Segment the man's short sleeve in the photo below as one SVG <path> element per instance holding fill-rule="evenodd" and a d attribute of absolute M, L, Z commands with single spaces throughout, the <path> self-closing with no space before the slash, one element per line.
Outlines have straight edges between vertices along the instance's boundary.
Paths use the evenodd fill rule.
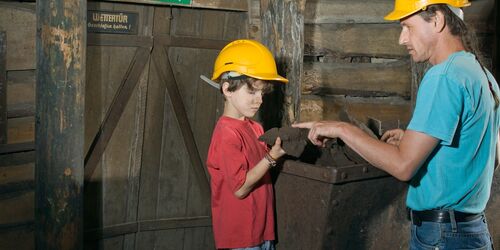
<path fill-rule="evenodd" d="M 458 126 L 463 108 L 464 99 L 463 88 L 459 83 L 451 80 L 444 75 L 440 74 L 426 76 L 419 87 L 415 109 L 411 120 L 408 129 L 424 133 L 438 139 L 442 140 L 441 144 L 446 145 L 451 145 Z"/>

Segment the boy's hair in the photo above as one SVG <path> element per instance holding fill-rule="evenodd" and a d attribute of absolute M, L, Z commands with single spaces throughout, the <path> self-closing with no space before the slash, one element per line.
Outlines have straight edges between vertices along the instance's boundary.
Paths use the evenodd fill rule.
<path fill-rule="evenodd" d="M 260 80 L 255 78 L 243 76 L 243 77 L 232 78 L 226 79 L 221 79 L 220 82 L 220 86 L 224 85 L 222 84 L 225 82 L 229 82 L 228 91 L 232 92 L 236 91 L 246 84 L 247 87 L 251 90 L 255 90 L 254 84 L 258 81 L 262 81 L 264 85 L 262 90 L 264 94 L 271 92 L 273 87 L 271 83 L 267 81 L 263 80 Z M 220 89 L 220 90 L 223 95 L 223 91 L 222 86 Z"/>

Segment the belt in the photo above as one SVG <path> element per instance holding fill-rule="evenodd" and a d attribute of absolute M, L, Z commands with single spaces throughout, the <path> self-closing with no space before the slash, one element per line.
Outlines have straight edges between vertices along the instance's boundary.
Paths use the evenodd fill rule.
<path fill-rule="evenodd" d="M 455 211 L 445 210 L 435 210 L 415 211 L 410 209 L 408 214 L 410 219 L 414 225 L 421 225 L 421 222 L 431 222 L 444 223 L 448 223 L 453 222 L 450 215 L 452 211 L 454 214 L 454 218 L 455 222 L 468 222 L 477 219 L 483 215 L 483 213 L 474 214 Z"/>

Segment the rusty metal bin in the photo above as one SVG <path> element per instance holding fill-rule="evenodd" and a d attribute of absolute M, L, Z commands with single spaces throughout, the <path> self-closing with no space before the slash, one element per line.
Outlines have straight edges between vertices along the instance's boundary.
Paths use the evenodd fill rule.
<path fill-rule="evenodd" d="M 405 198 L 407 185 L 366 163 L 341 166 L 323 166 L 303 162 L 299 160 L 286 160 L 276 178 L 275 182 L 277 233 L 277 249 L 282 250 L 305 249 L 303 250 L 319 249 L 407 249 L 409 234 L 409 225 L 406 219 Z"/>

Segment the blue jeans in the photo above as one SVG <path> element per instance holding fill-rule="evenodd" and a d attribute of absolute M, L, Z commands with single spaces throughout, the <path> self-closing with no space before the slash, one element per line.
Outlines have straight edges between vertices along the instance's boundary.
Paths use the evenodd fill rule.
<path fill-rule="evenodd" d="M 264 241 L 262 244 L 257 246 L 244 248 L 240 248 L 232 249 L 233 250 L 275 250 L 274 243 L 273 241 Z"/>
<path fill-rule="evenodd" d="M 410 250 L 415 250 L 460 249 L 472 249 L 491 250 L 493 249 L 492 242 L 488 229 L 486 219 L 484 214 L 477 219 L 469 222 L 453 222 L 448 223 L 422 222 L 420 226 L 414 225 L 412 222 L 411 229 Z"/>

